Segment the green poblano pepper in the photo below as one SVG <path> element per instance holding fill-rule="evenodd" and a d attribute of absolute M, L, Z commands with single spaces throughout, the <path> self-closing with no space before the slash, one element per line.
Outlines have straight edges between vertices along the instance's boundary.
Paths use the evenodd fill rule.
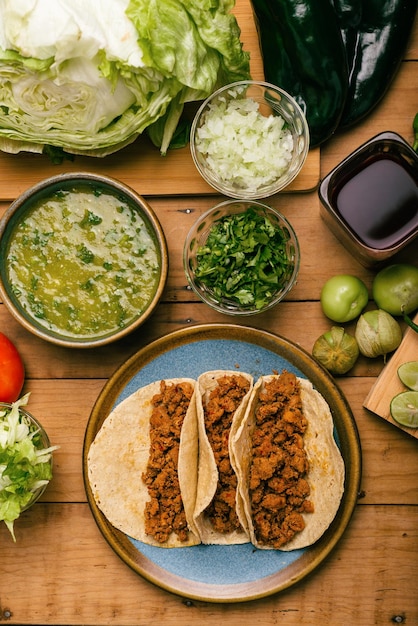
<path fill-rule="evenodd" d="M 345 48 L 334 8 L 331 0 L 252 0 L 258 30 L 266 80 L 282 88 L 294 97 L 306 115 L 310 131 L 310 147 L 316 147 L 331 137 L 339 125 L 348 90 L 348 78 Z"/>
<path fill-rule="evenodd" d="M 334 7 L 345 47 L 348 67 L 352 67 L 353 62 L 356 52 L 358 33 L 361 21 L 363 0 L 333 0 Z"/>
<path fill-rule="evenodd" d="M 347 98 L 340 124 L 341 127 L 349 127 L 367 116 L 381 100 L 386 93 L 396 74 L 405 53 L 412 30 L 417 6 L 417 0 L 333 0 L 345 44 L 349 73 L 349 85 Z"/>

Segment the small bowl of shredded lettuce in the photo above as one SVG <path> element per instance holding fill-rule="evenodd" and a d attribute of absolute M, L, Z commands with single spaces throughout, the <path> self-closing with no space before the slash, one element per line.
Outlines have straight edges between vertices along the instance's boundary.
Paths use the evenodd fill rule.
<path fill-rule="evenodd" d="M 27 404 L 29 393 L 13 403 L 0 403 L 0 521 L 4 521 L 15 542 L 14 523 L 20 515 L 37 501 L 43 493 L 52 478 L 52 452 L 58 448 L 51 445 L 47 434 L 39 422 L 28 412 L 21 407 Z"/>
<path fill-rule="evenodd" d="M 258 201 L 234 199 L 222 202 L 202 215 L 193 225 L 186 238 L 183 254 L 183 265 L 189 285 L 201 300 L 219 312 L 235 316 L 252 315 L 268 310 L 280 302 L 287 295 L 294 285 L 298 276 L 300 261 L 300 251 L 297 236 L 289 221 L 275 209 Z"/>
<path fill-rule="evenodd" d="M 269 83 L 257 81 L 240 81 L 223 87 L 215 92 L 202 103 L 193 120 L 190 138 L 190 147 L 193 160 L 198 171 L 208 184 L 218 191 L 232 198 L 245 199 L 256 199 L 268 197 L 282 190 L 290 184 L 299 173 L 307 158 L 309 147 L 309 128 L 304 114 L 298 104 L 287 92 Z"/>

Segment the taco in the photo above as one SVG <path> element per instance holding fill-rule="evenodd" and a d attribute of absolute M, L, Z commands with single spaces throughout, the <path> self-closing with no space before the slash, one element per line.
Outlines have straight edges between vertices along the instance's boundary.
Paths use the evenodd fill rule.
<path fill-rule="evenodd" d="M 168 548 L 195 545 L 201 542 L 193 524 L 193 518 L 197 481 L 197 457 L 198 451 L 195 394 L 196 380 L 175 378 L 152 383 L 138 390 L 124 400 L 109 414 L 97 434 L 87 454 L 88 477 L 95 502 L 111 524 L 131 537 L 152 545 Z"/>
<path fill-rule="evenodd" d="M 236 460 L 239 487 L 238 515 L 243 525 L 247 525 L 251 541 L 258 548 L 288 551 L 309 546 L 319 539 L 332 522 L 338 510 L 343 493 L 345 468 L 342 457 L 333 437 L 333 421 L 329 406 L 308 380 L 297 377 L 292 373 L 285 371 L 280 374 L 261 377 L 255 385 L 242 422 L 230 443 Z"/>
<path fill-rule="evenodd" d="M 253 380 L 250 374 L 233 371 L 216 370 L 203 373 L 197 380 L 196 400 L 199 434 L 199 453 L 198 478 L 194 522 L 203 544 L 233 544 L 250 542 L 246 524 L 242 524 L 237 514 L 237 480 L 236 471 L 230 448 L 230 436 L 238 427 L 244 415 L 253 385 Z"/>

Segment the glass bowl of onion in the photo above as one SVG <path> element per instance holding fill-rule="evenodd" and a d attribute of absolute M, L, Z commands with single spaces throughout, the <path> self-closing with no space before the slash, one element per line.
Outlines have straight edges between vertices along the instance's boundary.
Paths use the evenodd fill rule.
<path fill-rule="evenodd" d="M 309 149 L 309 130 L 305 115 L 293 97 L 277 86 L 261 81 L 240 81 L 224 86 L 215 92 L 202 103 L 192 122 L 190 141 L 191 154 L 196 168 L 207 183 L 222 194 L 237 199 L 259 199 L 271 196 L 286 188 L 297 176 L 305 163 Z"/>

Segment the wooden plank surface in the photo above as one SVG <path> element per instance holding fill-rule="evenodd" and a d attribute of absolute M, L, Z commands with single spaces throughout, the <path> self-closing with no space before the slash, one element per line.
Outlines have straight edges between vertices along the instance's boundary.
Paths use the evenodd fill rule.
<path fill-rule="evenodd" d="M 389 359 L 387 364 L 377 379 L 364 402 L 364 407 L 390 423 L 406 432 L 412 436 L 418 439 L 418 429 L 404 427 L 393 419 L 390 413 L 390 404 L 393 397 L 406 389 L 398 377 L 397 372 L 399 366 L 410 361 L 418 361 L 418 335 L 412 328 L 408 328 L 404 334 L 402 341 L 399 347 Z M 413 320 L 418 324 L 418 313 Z"/>
<path fill-rule="evenodd" d="M 90 351 L 61 349 L 32 336 L 11 317 L 4 304 L 0 304 L 0 330 L 10 336 L 22 353 L 27 373 L 24 391 L 31 391 L 30 408 L 47 429 L 53 443 L 61 446 L 54 456 L 54 477 L 41 500 L 16 523 L 17 544 L 13 543 L 4 525 L 0 524 L 0 624 L 151 626 L 200 625 L 259 626 L 324 626 L 381 626 L 385 624 L 418 625 L 416 582 L 418 574 L 418 459 L 416 439 L 365 409 L 364 401 L 384 367 L 383 359 L 359 359 L 351 373 L 335 380 L 352 408 L 361 439 L 363 470 L 358 502 L 349 526 L 329 558 L 313 574 L 286 591 L 255 602 L 223 604 L 193 602 L 173 595 L 144 580 L 121 561 L 102 537 L 86 502 L 82 472 L 82 446 L 87 421 L 96 400 L 108 377 L 133 353 L 148 342 L 176 329 L 203 322 L 231 322 L 231 318 L 215 313 L 195 299 L 186 286 L 181 255 L 185 233 L 199 214 L 220 198 L 203 195 L 152 197 L 152 205 L 160 218 L 168 241 L 170 266 L 167 288 L 155 315 L 132 336 L 107 348 Z M 280 334 L 310 352 L 315 339 L 332 325 L 321 312 L 319 293 L 324 281 L 336 273 L 352 273 L 362 278 L 370 290 L 375 271 L 364 268 L 344 249 L 320 218 L 317 192 L 275 195 L 271 202 L 293 222 L 301 245 L 302 260 L 298 283 L 285 301 L 268 313 L 239 322 Z M 321 170 L 324 174 L 361 143 L 382 130 L 396 130 L 409 141 L 413 138 L 411 125 L 417 104 L 418 27 L 399 73 L 384 100 L 369 118 L 354 128 L 336 136 L 321 149 Z M 395 259 L 417 264 L 416 246 L 404 251 Z M 7 202 L 0 203 L 0 216 L 7 207 Z M 345 325 L 352 333 L 354 324 Z"/>
<path fill-rule="evenodd" d="M 52 175 L 66 172 L 87 171 L 111 176 L 129 185 L 142 195 L 213 194 L 217 193 L 203 180 L 194 166 L 188 146 L 182 149 L 169 151 L 163 158 L 146 136 L 142 136 L 132 144 L 116 153 L 103 158 L 75 156 L 73 161 L 66 160 L 61 165 L 53 165 L 47 156 L 25 153 L 12 155 L 0 152 L 0 200 L 12 200 L 32 185 Z M 241 39 L 244 49 L 250 52 L 250 66 L 253 79 L 262 80 L 264 76 L 257 31 L 255 25 L 250 0 L 237 0 L 234 11 L 241 30 Z M 317 148 L 310 151 L 304 166 L 294 181 L 286 188 L 286 192 L 307 191 L 314 189 L 319 182 L 320 150 Z"/>
<path fill-rule="evenodd" d="M 23 515 L 19 539 L 19 549 L 31 565 L 29 578 L 23 577 L 19 562 L 15 557 L 16 547 L 8 540 L 5 529 L 0 528 L 0 540 L 2 548 L 2 584 L 0 602 L 0 616 L 6 624 L 69 624 L 125 626 L 135 624 L 142 626 L 199 626 L 218 626 L 221 622 L 233 626 L 256 626 L 331 624 L 335 626 L 368 626 L 395 623 L 395 616 L 402 616 L 406 625 L 418 624 L 418 613 L 415 588 L 412 592 L 411 582 L 418 577 L 417 507 L 403 506 L 401 521 L 397 506 L 359 507 L 339 547 L 312 576 L 287 592 L 249 603 L 212 604 L 178 597 L 156 587 L 130 570 L 104 541 L 92 518 L 87 504 L 38 504 Z M 379 572 L 377 576 L 369 577 L 372 571 Z M 353 598 L 358 609 L 353 613 Z"/>

